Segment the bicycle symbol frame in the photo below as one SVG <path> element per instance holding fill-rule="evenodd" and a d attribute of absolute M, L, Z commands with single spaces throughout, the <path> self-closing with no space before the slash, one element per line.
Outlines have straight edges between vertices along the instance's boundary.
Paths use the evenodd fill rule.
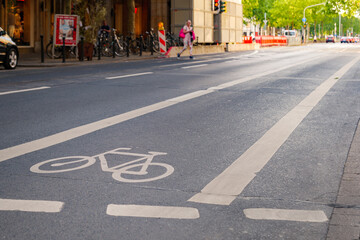
<path fill-rule="evenodd" d="M 29 171 L 36 173 L 56 173 L 67 172 L 77 170 L 88 167 L 94 164 L 97 158 L 100 160 L 100 164 L 102 171 L 107 172 L 113 172 L 112 177 L 116 180 L 122 182 L 132 183 L 147 182 L 158 180 L 166 177 L 170 175 L 174 172 L 174 168 L 170 165 L 165 163 L 156 163 L 152 161 L 155 156 L 166 155 L 168 153 L 148 151 L 148 154 L 133 153 L 129 152 L 132 148 L 116 148 L 118 149 L 111 150 L 104 153 L 93 156 L 71 156 L 56 158 L 44 161 L 36 164 L 31 167 Z M 111 167 L 109 167 L 106 155 L 117 155 L 138 157 L 137 159 L 133 160 Z M 126 178 L 125 174 L 126 175 L 130 175 L 145 176 L 148 174 L 148 170 L 149 166 L 157 166 L 165 168 L 165 173 L 153 177 L 140 179 L 136 179 Z M 50 167 L 59 167 L 73 164 L 85 162 L 79 166 L 74 166 L 67 168 L 63 169 L 43 170 L 41 168 L 43 165 L 50 164 Z M 131 170 L 131 169 L 140 167 L 140 170 Z"/>

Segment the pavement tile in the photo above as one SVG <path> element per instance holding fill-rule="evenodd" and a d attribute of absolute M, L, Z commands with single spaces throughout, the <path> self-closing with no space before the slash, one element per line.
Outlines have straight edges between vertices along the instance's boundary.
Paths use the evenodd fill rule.
<path fill-rule="evenodd" d="M 360 216 L 360 208 L 334 208 L 333 214 L 336 214 L 341 215 L 339 214 L 348 215 L 355 215 Z"/>
<path fill-rule="evenodd" d="M 347 170 L 347 168 L 351 168 L 351 170 L 356 171 L 360 171 L 360 160 L 358 156 L 356 160 L 354 159 L 356 158 L 352 159 L 348 158 L 348 160 L 345 166 L 345 170 Z"/>
<path fill-rule="evenodd" d="M 337 198 L 337 204 L 349 205 L 353 205 L 360 206 L 360 196 L 348 196 L 344 195 L 346 196 L 339 195 Z"/>
<path fill-rule="evenodd" d="M 360 182 L 356 181 L 344 181 L 344 179 L 341 183 L 340 187 L 339 192 L 338 194 L 342 196 L 360 196 Z"/>
<path fill-rule="evenodd" d="M 350 173 L 344 173 L 343 177 L 343 181 L 354 181 L 358 183 L 359 185 L 360 181 L 360 174 Z"/>
<path fill-rule="evenodd" d="M 360 232 L 360 227 L 346 226 L 335 225 L 331 225 L 327 236 L 327 240 L 359 240 Z"/>
<path fill-rule="evenodd" d="M 348 226 L 352 226 L 359 227 L 360 229 L 360 215 L 351 215 L 337 214 L 333 214 L 331 220 L 331 224 L 334 225 Z"/>

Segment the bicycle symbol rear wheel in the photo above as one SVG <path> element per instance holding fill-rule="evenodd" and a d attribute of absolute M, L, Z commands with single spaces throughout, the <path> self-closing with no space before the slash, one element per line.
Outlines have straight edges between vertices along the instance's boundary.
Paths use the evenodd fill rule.
<path fill-rule="evenodd" d="M 148 170 L 152 166 L 159 166 L 163 168 L 165 168 L 165 172 L 160 175 L 154 177 L 139 179 L 126 178 L 124 175 L 133 175 L 140 176 L 140 174 L 134 174 L 134 171 L 129 171 L 130 169 L 135 168 L 141 167 L 145 164 L 135 164 L 124 167 L 116 171 L 112 174 L 112 177 L 116 180 L 121 182 L 134 183 L 148 182 L 158 180 L 166 177 L 170 175 L 174 172 L 174 168 L 170 165 L 163 163 L 158 163 L 150 162 L 148 166 Z M 148 174 L 146 174 L 142 176 L 146 176 Z"/>
<path fill-rule="evenodd" d="M 96 162 L 96 159 L 92 157 L 86 156 L 67 156 L 69 157 L 64 157 L 52 159 L 42 162 L 38 163 L 34 165 L 30 168 L 30 171 L 36 173 L 56 173 L 72 171 L 84 168 L 90 166 Z M 44 165 L 48 165 L 47 169 L 41 169 Z M 69 168 L 61 168 L 61 166 L 65 166 Z M 68 159 L 73 159 L 73 161 L 68 161 Z"/>

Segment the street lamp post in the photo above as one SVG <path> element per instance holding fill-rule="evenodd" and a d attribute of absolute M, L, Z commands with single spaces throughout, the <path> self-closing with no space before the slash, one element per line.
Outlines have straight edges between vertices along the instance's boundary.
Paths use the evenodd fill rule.
<path fill-rule="evenodd" d="M 305 25 L 306 21 L 306 18 L 305 13 L 306 9 L 317 6 L 324 5 L 327 3 L 325 2 L 323 3 L 318 4 L 307 6 L 308 7 L 304 8 L 303 15 L 303 22 Z M 303 26 L 303 35 L 304 43 L 306 43 L 306 38 L 305 31 L 306 31 Z"/>

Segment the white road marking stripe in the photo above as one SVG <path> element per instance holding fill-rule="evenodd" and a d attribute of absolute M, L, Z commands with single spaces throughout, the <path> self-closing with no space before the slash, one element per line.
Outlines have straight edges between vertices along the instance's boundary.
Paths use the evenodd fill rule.
<path fill-rule="evenodd" d="M 51 88 L 47 86 L 43 86 L 45 87 L 31 88 L 33 89 L 27 89 L 12 91 L 5 92 L 1 92 L 0 95 L 5 95 L 17 93 L 32 91 L 41 90 Z"/>
<path fill-rule="evenodd" d="M 165 67 L 178 66 L 192 64 L 194 64 L 208 62 L 216 61 L 220 60 L 224 60 L 224 58 L 213 58 L 213 59 L 198 61 L 192 61 L 188 60 L 190 61 L 183 63 L 171 64 L 158 66 L 161 68 Z"/>
<path fill-rule="evenodd" d="M 62 209 L 64 204 L 63 202 L 55 201 L 32 200 L 28 200 L 8 199 L 0 199 L 0 211 L 17 211 L 34 212 L 38 212 L 55 213 L 60 212 Z"/>
<path fill-rule="evenodd" d="M 262 169 L 302 121 L 342 76 L 356 63 L 360 60 L 360 56 L 346 65 L 319 86 L 294 108 L 281 119 L 256 142 L 243 154 L 218 176 L 208 184 L 197 194 L 192 197 L 188 201 L 208 204 L 229 205 L 237 196 L 241 194 L 244 189 Z M 214 195 L 219 195 L 215 199 Z M 223 201 L 220 200 L 223 196 Z"/>
<path fill-rule="evenodd" d="M 209 64 L 201 64 L 199 65 L 195 65 L 184 67 L 181 68 L 183 69 L 195 68 L 200 67 L 206 66 Z"/>
<path fill-rule="evenodd" d="M 243 211 L 246 217 L 250 219 L 261 220 L 271 220 L 286 221 L 309 222 L 327 222 L 328 218 L 327 217 L 323 211 L 298 210 L 276 209 L 271 209 L 260 208 L 256 209 L 246 209 Z"/>
<path fill-rule="evenodd" d="M 202 90 L 187 94 L 161 102 L 118 115 L 95 122 L 84 125 L 58 133 L 39 139 L 0 150 L 0 162 L 2 162 L 19 156 L 39 150 L 80 137 L 93 132 L 118 124 L 135 118 L 153 112 L 169 107 L 178 103 L 184 102 L 213 92 L 214 91 L 230 87 L 254 79 L 274 73 L 282 71 L 286 69 L 301 65 L 307 62 L 316 60 L 320 56 L 285 66 L 279 68 L 249 76 L 213 87 L 206 90 Z"/>
<path fill-rule="evenodd" d="M 121 205 L 109 204 L 106 211 L 107 215 L 115 216 L 132 217 L 155 218 L 178 219 L 196 219 L 200 217 L 198 209 L 194 208 L 184 207 L 179 207 L 159 206 L 137 205 Z"/>
<path fill-rule="evenodd" d="M 139 76 L 153 74 L 153 72 L 145 72 L 143 73 L 139 73 L 126 75 L 118 76 L 110 77 L 106 77 L 107 80 L 115 79 L 119 79 L 129 77 Z"/>

